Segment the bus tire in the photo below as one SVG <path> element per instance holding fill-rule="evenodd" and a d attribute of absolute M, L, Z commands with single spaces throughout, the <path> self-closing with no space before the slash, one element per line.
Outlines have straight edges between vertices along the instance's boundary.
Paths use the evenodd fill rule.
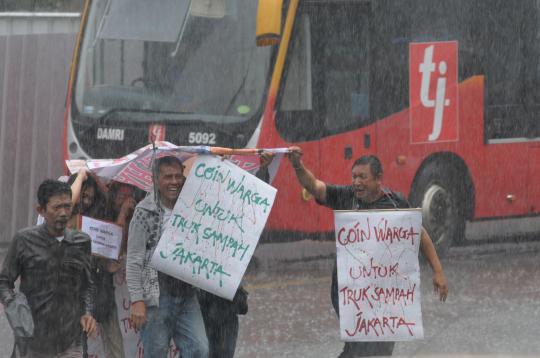
<path fill-rule="evenodd" d="M 411 190 L 410 201 L 413 207 L 418 207 L 422 208 L 422 224 L 429 234 L 440 257 L 444 256 L 453 244 L 463 242 L 465 231 L 465 201 L 467 197 L 464 190 L 465 186 L 463 177 L 454 167 L 435 162 L 432 162 L 427 165 L 416 178 L 413 189 Z"/>

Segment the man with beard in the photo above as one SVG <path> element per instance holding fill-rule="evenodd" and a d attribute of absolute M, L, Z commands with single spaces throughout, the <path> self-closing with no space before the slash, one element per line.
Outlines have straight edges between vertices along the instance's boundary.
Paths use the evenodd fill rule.
<path fill-rule="evenodd" d="M 44 219 L 44 224 L 20 230 L 14 237 L 11 243 L 0 274 L 0 300 L 7 307 L 15 299 L 14 283 L 20 276 L 20 291 L 27 297 L 35 327 L 33 337 L 17 341 L 18 351 L 16 356 L 29 357 L 82 357 L 81 337 L 83 331 L 90 335 L 94 334 L 97 325 L 91 314 L 92 308 L 91 250 L 91 242 L 89 236 L 84 233 L 66 228 L 72 212 L 71 189 L 67 184 L 54 180 L 45 180 L 38 188 L 38 205 L 37 210 Z"/>
<path fill-rule="evenodd" d="M 151 256 L 160 238 L 166 223 L 170 220 L 173 209 L 185 182 L 184 167 L 177 157 L 167 156 L 158 159 L 155 164 L 157 173 L 157 191 L 156 195 L 149 195 L 136 206 L 129 228 L 128 236 L 126 273 L 131 302 L 131 320 L 135 328 L 140 330 L 144 351 L 144 358 L 166 358 L 171 338 L 180 350 L 183 358 L 199 357 L 206 358 L 208 354 L 208 343 L 203 320 L 195 289 L 189 284 L 153 269 L 149 264 Z"/>
<path fill-rule="evenodd" d="M 370 155 L 362 156 L 354 162 L 351 169 L 352 179 L 351 185 L 341 186 L 328 184 L 316 178 L 303 164 L 301 158 L 302 152 L 299 147 L 294 146 L 289 148 L 290 152 L 288 156 L 299 182 L 308 192 L 312 194 L 319 204 L 324 205 L 334 210 L 359 210 L 408 208 L 410 203 L 400 194 L 387 189 L 383 189 L 382 182 L 383 168 L 377 156 Z M 422 252 L 433 270 L 433 283 L 435 291 L 439 293 L 440 300 L 445 302 L 448 292 L 448 285 L 440 262 L 431 239 L 426 231 L 422 228 L 420 248 Z M 346 342 L 340 358 L 393 355 L 394 342 Z M 337 271 L 337 266 L 335 263 L 332 277 L 331 294 L 332 303 L 337 314 L 339 315 Z"/>

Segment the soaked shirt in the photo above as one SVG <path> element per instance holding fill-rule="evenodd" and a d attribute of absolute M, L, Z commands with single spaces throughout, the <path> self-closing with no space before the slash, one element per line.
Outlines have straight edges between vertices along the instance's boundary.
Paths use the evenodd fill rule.
<path fill-rule="evenodd" d="M 408 202 L 401 193 L 394 192 L 384 188 L 384 195 L 370 203 L 366 203 L 356 198 L 352 186 L 342 186 L 327 184 L 326 197 L 326 203 L 318 203 L 334 210 L 365 210 L 388 209 L 403 209 L 411 207 Z M 331 294 L 331 298 L 335 311 L 339 314 L 338 294 L 337 273 L 337 262 L 335 261 L 332 275 Z"/>
<path fill-rule="evenodd" d="M 407 200 L 403 196 L 402 194 L 385 189 L 384 194 L 374 202 L 366 203 L 356 198 L 352 186 L 340 186 L 327 184 L 326 197 L 326 203 L 318 203 L 328 207 L 334 210 L 363 210 L 382 209 L 409 208 L 410 206 Z"/>
<path fill-rule="evenodd" d="M 63 240 L 59 241 L 49 234 L 44 224 L 19 231 L 12 241 L 3 264 L 0 276 L 0 299 L 5 306 L 14 295 L 14 283 L 20 276 L 20 291 L 25 294 L 32 312 L 35 328 L 33 337 L 29 342 L 30 348 L 35 351 L 53 355 L 62 352 L 74 343 L 78 343 L 81 335 L 80 317 L 87 312 L 92 312 L 92 299 L 91 292 L 93 285 L 90 274 L 91 268 L 91 242 L 87 234 L 67 229 Z"/>

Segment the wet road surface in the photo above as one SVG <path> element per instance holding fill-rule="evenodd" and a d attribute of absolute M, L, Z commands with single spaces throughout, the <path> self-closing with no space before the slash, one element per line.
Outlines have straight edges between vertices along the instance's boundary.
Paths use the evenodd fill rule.
<path fill-rule="evenodd" d="M 540 330 L 540 254 L 534 244 L 530 250 L 524 250 L 518 246 L 494 245 L 490 247 L 472 246 L 455 249 L 442 261 L 450 288 L 448 300 L 441 304 L 433 292 L 431 281 L 431 270 L 426 264 L 422 265 L 422 309 L 425 339 L 419 341 L 397 343 L 394 352 L 394 356 L 418 357 L 494 356 L 503 357 L 540 357 L 540 340 L 537 335 Z M 308 263 L 299 271 L 297 266 L 292 272 L 285 271 L 248 277 L 250 313 L 242 318 L 237 351 L 237 357 L 336 357 L 342 349 L 342 344 L 339 340 L 339 323 L 331 306 L 329 294 L 331 263 L 320 261 Z"/>
<path fill-rule="evenodd" d="M 440 303 L 432 290 L 430 269 L 426 264 L 422 265 L 422 309 L 425 339 L 419 341 L 397 343 L 393 356 L 421 357 L 540 357 L 540 340 L 537 335 L 540 329 L 540 245 L 515 244 L 498 246 L 476 245 L 454 249 L 442 261 L 449 283 L 450 290 L 447 303 Z M 329 291 L 332 259 L 321 259 L 311 261 L 290 263 L 267 269 L 259 268 L 246 276 L 246 286 L 249 292 L 249 313 L 240 319 L 240 330 L 236 357 L 337 357 L 343 345 L 339 340 L 338 321 L 331 306 Z M 12 341 L 11 331 L 3 313 L 0 317 L 0 357 L 10 357 Z"/>

